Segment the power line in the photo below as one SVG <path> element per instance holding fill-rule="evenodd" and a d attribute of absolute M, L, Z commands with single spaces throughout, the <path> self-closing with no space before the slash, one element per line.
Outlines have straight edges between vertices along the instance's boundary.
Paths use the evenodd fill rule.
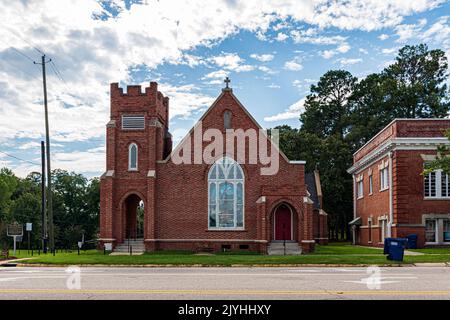
<path fill-rule="evenodd" d="M 19 54 L 32 62 L 35 61 L 32 58 L 27 55 L 23 53 L 19 50 L 12 46 L 10 48 L 12 49 Z"/>
<path fill-rule="evenodd" d="M 39 53 L 43 55 L 44 55 L 44 53 L 41 49 L 37 47 L 37 45 L 30 40 L 28 40 L 22 37 L 10 28 L 2 24 L 5 29 L 6 29 L 12 34 L 26 43 L 31 47 L 37 51 Z"/>
<path fill-rule="evenodd" d="M 7 156 L 23 162 L 26 162 L 31 164 L 40 166 L 40 164 L 27 160 L 20 158 L 16 156 L 10 154 L 3 151 L 0 151 L 0 153 L 5 154 Z"/>
<path fill-rule="evenodd" d="M 58 77 L 60 80 L 66 84 L 67 84 L 58 68 L 57 69 L 56 65 L 52 59 L 51 62 L 51 66 L 54 72 Z"/>

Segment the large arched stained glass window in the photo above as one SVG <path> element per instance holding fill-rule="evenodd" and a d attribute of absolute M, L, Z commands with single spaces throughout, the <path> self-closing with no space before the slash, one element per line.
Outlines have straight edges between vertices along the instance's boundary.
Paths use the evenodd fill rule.
<path fill-rule="evenodd" d="M 239 164 L 229 157 L 223 157 L 217 161 L 210 169 L 208 176 L 208 185 L 209 191 L 208 195 L 209 207 L 208 211 L 209 221 L 209 228 L 224 228 L 244 228 L 244 177 L 242 169 Z"/>
<path fill-rule="evenodd" d="M 138 164 L 137 166 L 138 160 L 138 148 L 136 144 L 134 143 L 133 143 L 129 145 L 129 164 L 128 169 L 131 171 L 136 171 L 138 168 Z"/>

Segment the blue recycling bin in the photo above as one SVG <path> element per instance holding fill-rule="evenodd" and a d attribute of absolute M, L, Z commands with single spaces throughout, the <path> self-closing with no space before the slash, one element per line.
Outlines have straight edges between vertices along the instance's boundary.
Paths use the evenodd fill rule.
<path fill-rule="evenodd" d="M 407 244 L 407 248 L 412 249 L 417 249 L 418 234 L 412 234 L 407 236 L 408 241 Z"/>
<path fill-rule="evenodd" d="M 388 253 L 387 259 L 389 260 L 396 261 L 403 261 L 404 253 L 404 251 L 407 245 L 408 239 L 404 238 L 386 238 L 390 240 L 384 242 L 386 247 L 387 245 Z"/>
<path fill-rule="evenodd" d="M 393 238 L 385 238 L 384 243 L 384 249 L 383 254 L 389 254 L 389 250 L 390 244 Z"/>

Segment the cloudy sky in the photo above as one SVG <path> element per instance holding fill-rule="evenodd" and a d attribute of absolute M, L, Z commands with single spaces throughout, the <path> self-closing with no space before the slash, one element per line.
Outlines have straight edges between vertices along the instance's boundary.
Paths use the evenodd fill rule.
<path fill-rule="evenodd" d="M 8 166 L 21 176 L 40 167 L 39 143 L 44 137 L 44 121 L 41 70 L 33 61 L 40 61 L 42 51 L 53 61 L 47 65 L 49 103 L 52 143 L 53 167 L 83 173 L 89 176 L 99 175 L 104 171 L 105 131 L 109 109 L 109 82 L 118 82 L 123 86 L 127 84 L 146 84 L 150 81 L 158 81 L 161 92 L 170 97 L 171 131 L 176 141 L 180 140 L 221 91 L 224 77 L 228 75 L 235 93 L 262 126 L 267 128 L 282 124 L 298 127 L 304 98 L 308 94 L 309 86 L 329 69 L 345 69 L 360 77 L 379 71 L 393 60 L 399 48 L 404 45 L 425 42 L 432 48 L 442 48 L 450 57 L 450 2 L 438 0 L 355 0 L 351 1 L 311 0 L 227 0 L 177 1 L 173 0 L 109 1 L 81 0 L 0 0 L 0 167 Z"/>

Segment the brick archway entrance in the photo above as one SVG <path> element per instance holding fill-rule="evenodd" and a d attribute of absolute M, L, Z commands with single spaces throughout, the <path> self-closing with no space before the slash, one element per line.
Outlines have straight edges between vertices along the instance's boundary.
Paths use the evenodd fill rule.
<path fill-rule="evenodd" d="M 281 241 L 285 240 L 289 241 L 293 240 L 294 220 L 293 212 L 290 206 L 283 203 L 275 208 L 273 218 L 273 232 L 275 241 Z"/>
<path fill-rule="evenodd" d="M 123 206 L 124 222 L 123 235 L 124 239 L 142 239 L 144 236 L 144 205 L 143 201 L 139 196 L 135 194 L 130 194 L 124 201 Z"/>

